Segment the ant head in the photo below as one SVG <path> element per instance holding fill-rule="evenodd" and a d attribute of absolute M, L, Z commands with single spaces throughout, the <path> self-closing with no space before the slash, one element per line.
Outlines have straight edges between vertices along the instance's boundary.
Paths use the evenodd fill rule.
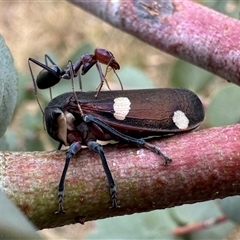
<path fill-rule="evenodd" d="M 105 49 L 97 48 L 96 48 L 94 53 L 95 59 L 99 61 L 99 62 L 111 67 L 111 68 L 115 70 L 119 70 L 120 69 L 120 65 L 118 63 L 115 59 L 114 55 L 109 51 Z"/>

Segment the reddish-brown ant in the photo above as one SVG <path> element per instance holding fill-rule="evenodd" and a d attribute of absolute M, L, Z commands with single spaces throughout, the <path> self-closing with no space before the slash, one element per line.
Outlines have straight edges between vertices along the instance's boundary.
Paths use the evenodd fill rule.
<path fill-rule="evenodd" d="M 96 48 L 93 54 L 84 54 L 76 63 L 72 65 L 73 72 L 73 76 L 76 77 L 79 73 L 80 68 L 82 68 L 81 75 L 85 75 L 91 68 L 92 66 L 96 65 L 100 78 L 100 83 L 97 88 L 97 92 L 95 97 L 97 97 L 103 85 L 104 81 L 106 82 L 108 88 L 110 88 L 107 82 L 106 77 L 109 68 L 113 69 L 113 70 L 117 77 L 121 86 L 122 91 L 123 89 L 122 84 L 115 70 L 119 70 L 120 66 L 115 59 L 113 54 L 109 51 L 105 49 Z M 39 73 L 37 77 L 36 82 L 34 81 L 35 94 L 37 94 L 36 91 L 37 88 L 41 89 L 45 89 L 50 88 L 57 84 L 61 79 L 71 80 L 72 77 L 70 73 L 70 66 L 68 65 L 65 70 L 61 69 L 48 55 L 45 55 L 45 64 L 42 63 L 30 57 L 28 61 L 30 70 L 33 80 L 34 78 L 30 63 L 31 61 L 44 69 Z M 105 74 L 103 74 L 101 67 L 101 63 L 107 65 Z M 80 90 L 82 90 L 81 81 L 79 81 Z M 48 60 L 53 66 L 49 67 Z"/>

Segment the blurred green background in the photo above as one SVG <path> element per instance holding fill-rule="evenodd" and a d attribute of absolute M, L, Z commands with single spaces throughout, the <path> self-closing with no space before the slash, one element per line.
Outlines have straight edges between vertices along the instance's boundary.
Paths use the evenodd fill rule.
<path fill-rule="evenodd" d="M 192 65 L 177 59 L 139 41 L 133 37 L 116 29 L 78 8 L 64 1 L 55 2 L 51 1 L 38 2 L 33 1 L 29 2 L 0 2 L 0 17 L 1 27 L 0 31 L 12 53 L 19 78 L 19 89 L 17 107 L 11 124 L 4 137 L 9 150 L 16 151 L 39 151 L 56 149 L 58 144 L 52 140 L 43 129 L 42 115 L 34 96 L 32 82 L 28 67 L 27 58 L 32 57 L 44 63 L 44 54 L 50 55 L 58 64 L 64 68 L 70 59 L 74 62 L 78 60 L 80 56 L 86 53 L 92 53 L 96 47 L 106 48 L 112 52 L 121 66 L 118 74 L 122 81 L 125 89 L 138 88 L 167 87 L 185 87 L 197 93 L 206 107 L 206 118 L 203 124 L 202 128 L 238 123 L 240 119 L 240 109 L 238 105 L 240 98 L 239 87 L 228 83 L 224 80 Z M 225 224 L 185 236 L 175 237 L 170 233 L 176 227 L 191 222 L 205 220 L 222 214 L 214 201 L 210 202 L 188 205 L 171 209 L 108 219 L 87 223 L 83 226 L 79 225 L 67 226 L 62 228 L 40 231 L 50 239 L 60 238 L 73 239 L 208 239 L 224 239 L 235 225 L 229 221 Z M 239 1 L 215 1 L 198 1 L 198 2 L 234 18 L 239 18 L 240 5 Z M 98 84 L 99 78 L 97 71 L 94 67 L 83 79 L 83 87 L 85 91 L 94 90 Z M 53 95 L 56 96 L 67 89 L 71 90 L 71 83 L 63 80 L 53 89 Z M 107 77 L 112 89 L 121 89 L 114 74 L 110 72 Z M 48 91 L 38 91 L 43 108 L 50 100 Z M 33 65 L 33 70 L 36 77 L 41 68 Z M 236 210 L 234 214 L 239 214 Z"/>

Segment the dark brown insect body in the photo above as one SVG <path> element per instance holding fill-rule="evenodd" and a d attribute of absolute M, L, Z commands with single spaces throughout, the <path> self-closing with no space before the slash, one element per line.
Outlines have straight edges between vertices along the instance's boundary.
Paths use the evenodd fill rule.
<path fill-rule="evenodd" d="M 178 89 L 166 88 L 164 89 L 152 89 L 102 92 L 95 100 L 95 92 L 85 92 L 65 93 L 55 98 L 49 103 L 45 109 L 45 120 L 48 133 L 52 138 L 61 143 L 70 146 L 67 152 L 65 165 L 60 182 L 58 195 L 60 204 L 58 213 L 64 213 L 62 204 L 63 196 L 64 181 L 68 166 L 71 159 L 81 148 L 82 145 L 87 145 L 89 149 L 99 154 L 110 186 L 110 193 L 112 197 L 112 207 L 118 207 L 116 196 L 116 190 L 114 181 L 110 171 L 102 148 L 95 140 L 120 140 L 133 143 L 149 149 L 162 156 L 165 165 L 172 160 L 162 153 L 160 149 L 153 145 L 146 142 L 143 138 L 151 136 L 158 136 L 170 134 L 175 134 L 192 130 L 199 126 L 204 118 L 204 113 L 203 106 L 199 98 L 191 91 L 184 89 Z"/>

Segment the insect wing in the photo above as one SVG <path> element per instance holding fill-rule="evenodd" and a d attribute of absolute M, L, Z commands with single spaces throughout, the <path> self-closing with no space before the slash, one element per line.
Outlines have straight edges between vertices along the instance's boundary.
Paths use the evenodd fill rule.
<path fill-rule="evenodd" d="M 118 129 L 153 132 L 160 133 L 164 132 L 169 133 L 185 131 L 191 130 L 197 127 L 204 119 L 204 113 L 203 106 L 199 98 L 192 92 L 186 89 L 169 88 L 161 89 L 128 90 L 124 91 L 111 91 L 101 92 L 101 95 L 95 100 L 91 93 L 78 93 L 79 99 L 79 103 L 82 109 L 85 114 L 90 114 L 97 117 L 106 123 Z"/>

